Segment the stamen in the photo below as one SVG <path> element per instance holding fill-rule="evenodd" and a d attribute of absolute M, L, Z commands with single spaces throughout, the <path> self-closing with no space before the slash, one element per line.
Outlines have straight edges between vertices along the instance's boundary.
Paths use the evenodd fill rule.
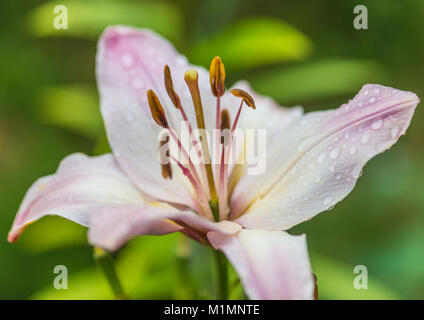
<path fill-rule="evenodd" d="M 165 112 L 157 96 L 154 92 L 153 90 L 148 90 L 147 93 L 148 101 L 153 119 L 154 119 L 157 124 L 164 128 L 169 128 L 168 122 L 166 118 Z"/>
<path fill-rule="evenodd" d="M 170 178 L 168 179 L 172 179 L 172 168 L 169 160 L 170 158 L 169 142 L 170 138 L 168 133 L 165 130 L 163 134 L 160 138 L 159 145 L 159 153 L 162 170 L 162 175 L 165 179 Z"/>
<path fill-rule="evenodd" d="M 193 133 L 193 129 L 187 116 L 181 104 L 181 101 L 178 95 L 174 90 L 172 78 L 170 69 L 168 65 L 165 65 L 164 70 L 164 83 L 168 94 L 171 100 L 174 105 L 180 112 L 189 132 L 190 138 L 197 155 L 200 164 L 204 163 L 203 162 L 202 153 L 201 154 L 200 146 L 194 134 Z M 201 166 L 203 180 L 202 182 L 208 181 L 207 180 L 206 172 L 204 166 Z M 203 188 L 208 188 L 208 186 L 202 184 Z"/>
<path fill-rule="evenodd" d="M 184 157 L 188 162 L 191 176 L 194 179 L 190 179 L 196 191 L 200 197 L 207 198 L 204 191 L 201 187 L 200 179 L 197 173 L 197 171 L 190 157 L 179 139 L 174 132 L 169 126 L 166 117 L 165 112 L 157 96 L 152 89 L 147 91 L 148 100 L 152 116 L 156 123 L 162 127 L 168 130 L 168 133 L 177 144 L 179 149 L 182 153 Z"/>
<path fill-rule="evenodd" d="M 225 70 L 224 65 L 219 57 L 218 56 L 214 58 L 213 59 L 210 66 L 210 83 L 212 92 L 215 97 L 219 97 L 223 95 L 225 91 Z"/>
<path fill-rule="evenodd" d="M 173 85 L 170 69 L 168 65 L 165 65 L 164 70 L 164 82 L 166 90 L 172 102 L 177 109 L 180 109 L 181 105 L 180 99 L 178 95 L 175 91 Z"/>
<path fill-rule="evenodd" d="M 217 97 L 216 106 L 216 122 L 215 129 L 219 130 L 221 121 L 220 118 L 221 111 L 220 108 L 220 98 L 225 92 L 225 69 L 224 65 L 221 60 L 217 55 L 212 61 L 210 65 L 209 73 L 210 77 L 210 82 L 211 90 L 214 96 Z M 218 158 L 219 152 L 219 139 L 218 135 L 215 139 L 215 154 Z"/>
<path fill-rule="evenodd" d="M 191 171 L 180 162 L 175 157 L 171 156 L 170 158 L 179 166 L 182 171 L 182 172 L 189 180 L 192 184 L 195 190 L 199 197 L 199 203 L 204 214 L 206 216 L 209 218 L 213 218 L 213 216 L 206 197 L 203 191 L 203 190 L 199 184 L 196 180 Z"/>
<path fill-rule="evenodd" d="M 201 130 L 200 135 L 200 141 L 202 148 L 205 164 L 206 169 L 211 200 L 211 206 L 217 207 L 218 200 L 215 187 L 215 183 L 210 158 L 210 153 L 205 134 L 206 129 L 205 124 L 203 110 L 198 82 L 198 75 L 197 71 L 193 69 L 186 72 L 184 77 L 191 94 L 196 116 L 197 124 L 199 130 Z M 216 214 L 214 219 L 217 219 Z"/>
<path fill-rule="evenodd" d="M 231 92 L 234 96 L 242 98 L 245 103 L 250 107 L 254 109 L 256 109 L 255 103 L 252 97 L 245 91 L 241 89 L 240 89 L 235 88 L 230 90 L 230 94 Z"/>
<path fill-rule="evenodd" d="M 228 145 L 223 144 L 222 149 L 221 163 L 220 172 L 220 180 L 219 178 L 220 186 L 220 201 L 226 201 L 227 197 L 228 189 L 228 164 L 234 137 L 234 133 L 238 123 L 243 105 L 244 102 L 250 107 L 254 109 L 256 108 L 253 98 L 249 94 L 243 90 L 239 89 L 231 89 L 230 92 L 235 96 L 242 98 L 239 108 L 231 128 L 229 140 Z M 221 127 L 223 122 L 221 121 Z"/>
<path fill-rule="evenodd" d="M 221 123 L 220 127 L 221 133 L 221 144 L 228 144 L 228 132 L 230 128 L 230 118 L 229 113 L 227 109 L 223 109 L 221 113 Z"/>

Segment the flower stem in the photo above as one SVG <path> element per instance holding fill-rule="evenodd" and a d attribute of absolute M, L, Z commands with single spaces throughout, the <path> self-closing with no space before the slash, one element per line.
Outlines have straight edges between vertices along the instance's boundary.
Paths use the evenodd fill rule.
<path fill-rule="evenodd" d="M 98 247 L 94 247 L 94 257 L 96 261 L 99 265 L 103 272 L 117 300 L 122 300 L 129 299 L 129 297 L 124 291 L 116 273 L 113 259 L 111 255 L 106 251 Z"/>
<path fill-rule="evenodd" d="M 227 261 L 225 255 L 221 252 L 217 250 L 214 250 L 214 254 L 216 263 L 217 277 L 216 276 L 217 281 L 216 294 L 216 298 L 220 300 L 227 300 L 228 298 L 228 282 Z"/>

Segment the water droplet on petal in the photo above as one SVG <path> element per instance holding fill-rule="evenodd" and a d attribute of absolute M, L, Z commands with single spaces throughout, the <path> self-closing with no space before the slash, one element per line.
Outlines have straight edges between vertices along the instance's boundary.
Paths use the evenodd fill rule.
<path fill-rule="evenodd" d="M 136 89 L 141 89 L 143 86 L 143 82 L 141 78 L 137 77 L 132 80 L 132 86 Z"/>
<path fill-rule="evenodd" d="M 371 97 L 370 99 L 369 97 L 369 102 L 372 103 L 373 103 L 377 100 L 376 99 L 375 97 Z"/>
<path fill-rule="evenodd" d="M 330 172 L 334 172 L 335 171 L 335 167 L 333 166 L 329 166 L 329 168 L 328 168 Z"/>
<path fill-rule="evenodd" d="M 340 174 L 336 174 L 335 177 L 338 181 L 339 180 L 341 179 L 341 175 Z"/>
<path fill-rule="evenodd" d="M 333 149 L 330 153 L 330 158 L 332 159 L 336 159 L 339 155 L 340 151 L 339 148 L 337 148 Z"/>
<path fill-rule="evenodd" d="M 322 153 L 318 156 L 318 163 L 322 163 L 324 162 L 326 157 L 326 153 L 324 152 Z"/>
<path fill-rule="evenodd" d="M 131 67 L 133 65 L 134 61 L 134 60 L 131 54 L 127 53 L 124 53 L 121 58 L 121 62 L 124 67 L 127 68 Z"/>
<path fill-rule="evenodd" d="M 357 152 L 357 148 L 354 146 L 352 146 L 349 151 L 350 154 L 353 155 Z"/>
<path fill-rule="evenodd" d="M 365 133 L 361 138 L 361 143 L 366 144 L 370 139 L 370 135 L 367 133 Z"/>
<path fill-rule="evenodd" d="M 374 89 L 374 94 L 378 95 L 379 93 L 380 95 L 381 90 L 379 88 L 375 88 L 377 89 Z"/>
<path fill-rule="evenodd" d="M 393 127 L 390 132 L 392 138 L 396 138 L 399 132 L 399 128 L 397 127 Z"/>
<path fill-rule="evenodd" d="M 377 130 L 381 128 L 383 125 L 383 120 L 381 119 L 377 119 L 379 120 L 374 120 L 376 121 L 372 122 L 371 127 L 373 130 Z"/>
<path fill-rule="evenodd" d="M 324 206 L 327 206 L 331 204 L 332 198 L 328 196 L 329 197 L 325 197 L 322 203 Z"/>
<path fill-rule="evenodd" d="M 350 132 L 345 132 L 344 137 L 346 138 L 344 139 L 349 139 L 350 137 Z"/>

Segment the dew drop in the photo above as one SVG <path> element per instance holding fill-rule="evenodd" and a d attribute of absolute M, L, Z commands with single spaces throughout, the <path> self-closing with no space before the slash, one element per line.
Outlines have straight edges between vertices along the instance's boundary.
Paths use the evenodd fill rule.
<path fill-rule="evenodd" d="M 345 132 L 344 137 L 346 138 L 344 139 L 349 139 L 350 137 L 350 132 Z"/>
<path fill-rule="evenodd" d="M 132 80 L 132 85 L 135 89 L 139 89 L 143 87 L 143 82 L 141 78 L 137 77 Z"/>
<path fill-rule="evenodd" d="M 341 175 L 340 174 L 336 174 L 335 176 L 336 180 L 340 180 L 341 179 Z"/>
<path fill-rule="evenodd" d="M 369 102 L 372 103 L 373 103 L 377 100 L 376 99 L 375 97 L 371 97 L 370 99 L 369 97 Z"/>
<path fill-rule="evenodd" d="M 339 156 L 340 150 L 337 148 L 333 149 L 330 153 L 330 157 L 331 159 L 335 159 Z"/>
<path fill-rule="evenodd" d="M 392 138 L 398 137 L 397 136 L 399 132 L 399 128 L 397 127 L 393 127 L 390 132 Z"/>
<path fill-rule="evenodd" d="M 325 197 L 322 203 L 324 206 L 327 206 L 331 204 L 332 198 L 330 197 Z"/>
<path fill-rule="evenodd" d="M 367 133 L 365 133 L 361 138 L 361 143 L 366 144 L 370 139 L 370 135 Z"/>
<path fill-rule="evenodd" d="M 380 95 L 381 90 L 379 88 L 375 88 L 377 89 L 374 89 L 374 94 L 378 95 L 379 93 Z"/>
<path fill-rule="evenodd" d="M 306 148 L 310 139 L 308 138 L 303 139 L 299 144 L 298 149 L 299 152 L 303 152 Z"/>
<path fill-rule="evenodd" d="M 383 125 L 383 120 L 381 119 L 377 119 L 379 120 L 374 120 L 376 121 L 372 122 L 371 127 L 373 130 L 377 130 L 381 128 Z"/>
<path fill-rule="evenodd" d="M 350 154 L 353 155 L 357 152 L 357 148 L 354 146 L 352 146 L 349 151 Z"/>
<path fill-rule="evenodd" d="M 359 103 L 358 101 L 358 106 L 361 107 L 363 106 L 363 102 L 361 100 Z"/>
<path fill-rule="evenodd" d="M 331 172 L 334 172 L 335 171 L 335 167 L 333 166 L 329 166 L 328 170 Z"/>
<path fill-rule="evenodd" d="M 326 157 L 326 153 L 324 152 L 322 153 L 318 156 L 318 163 L 322 163 L 324 162 Z"/>
<path fill-rule="evenodd" d="M 131 54 L 127 53 L 126 53 L 122 55 L 121 60 L 122 65 L 126 68 L 128 68 L 132 66 L 134 62 L 134 60 Z"/>

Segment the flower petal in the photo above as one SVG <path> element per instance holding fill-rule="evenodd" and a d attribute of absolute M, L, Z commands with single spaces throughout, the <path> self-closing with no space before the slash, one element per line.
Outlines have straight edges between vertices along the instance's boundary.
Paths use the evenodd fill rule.
<path fill-rule="evenodd" d="M 261 142 L 264 147 L 268 147 L 278 143 L 282 132 L 293 122 L 301 117 L 303 113 L 303 108 L 299 106 L 289 108 L 280 106 L 275 101 L 268 97 L 263 96 L 253 91 L 247 81 L 239 81 L 232 87 L 242 89 L 249 93 L 254 100 L 257 107 L 255 110 L 245 107 L 240 117 L 238 128 L 244 130 L 244 136 L 242 136 L 243 141 L 237 141 L 232 145 L 236 148 L 234 159 L 237 159 L 237 172 L 231 175 L 230 190 L 232 190 L 240 178 L 247 173 L 249 167 L 255 175 L 261 175 L 260 161 L 266 162 L 266 153 L 262 154 L 253 146 L 257 145 L 260 150 L 258 140 L 261 136 L 259 130 L 266 132 L 266 139 L 265 143 Z M 233 169 L 235 161 L 233 159 L 230 164 L 230 168 Z M 248 134 L 249 130 L 253 130 L 252 135 Z M 236 106 L 236 100 L 231 103 Z"/>
<path fill-rule="evenodd" d="M 90 158 L 82 154 L 72 154 L 63 160 L 55 174 L 38 179 L 27 192 L 17 214 L 8 238 L 12 242 L 17 239 L 25 227 L 46 215 L 58 215 L 85 226 L 89 226 L 89 217 L 95 208 L 107 206 L 114 206 L 118 204 L 144 203 L 141 193 L 136 188 L 122 173 L 111 154 Z"/>
<path fill-rule="evenodd" d="M 146 193 L 159 199 L 171 202 L 195 207 L 193 192 L 186 180 L 175 165 L 173 179 L 163 179 L 161 172 L 161 166 L 158 156 L 159 143 L 158 139 L 162 128 L 157 125 L 151 117 L 146 94 L 148 89 L 154 89 L 163 104 L 168 120 L 171 125 L 179 121 L 177 111 L 167 96 L 163 82 L 163 69 L 166 63 L 181 77 L 180 81 L 175 83 L 176 88 L 184 83 L 183 71 L 189 68 L 185 58 L 177 53 L 170 43 L 158 35 L 150 31 L 118 26 L 107 28 L 101 37 L 98 45 L 97 62 L 97 77 L 102 112 L 110 144 L 114 154 L 122 169 L 137 186 Z"/>
<path fill-rule="evenodd" d="M 16 241 L 26 226 L 47 215 L 58 215 L 90 228 L 89 233 L 90 243 L 97 245 L 109 250 L 115 250 L 136 235 L 151 234 L 162 234 L 189 229 L 205 238 L 206 233 L 212 230 L 227 234 L 232 234 L 241 230 L 241 225 L 228 221 L 215 223 L 190 211 L 182 211 L 165 203 L 157 202 L 149 202 L 144 199 L 142 194 L 122 172 L 111 154 L 91 158 L 81 154 L 72 154 L 63 160 L 55 174 L 38 179 L 28 191 L 19 209 L 8 238 L 10 242 Z"/>
<path fill-rule="evenodd" d="M 161 235 L 178 231 L 182 231 L 188 235 L 196 235 L 194 239 L 203 242 L 206 237 L 206 233 L 212 230 L 225 234 L 232 234 L 241 230 L 241 226 L 233 222 L 227 221 L 216 223 L 210 221 L 189 211 L 181 211 L 164 203 L 148 203 L 144 205 L 136 205 L 112 206 L 97 209 L 91 216 L 89 235 L 89 242 L 93 245 L 98 246 L 110 251 L 115 251 L 132 238 L 139 235 Z"/>
<path fill-rule="evenodd" d="M 208 239 L 215 248 L 223 251 L 237 272 L 240 278 L 246 293 L 251 299 L 313 299 L 314 289 L 314 280 L 309 260 L 305 235 L 293 236 L 281 231 L 251 230 L 244 229 L 235 235 L 225 235 L 213 231 L 208 233 Z"/>
<path fill-rule="evenodd" d="M 261 176 L 246 176 L 236 187 L 232 200 L 232 207 L 236 215 L 241 216 L 237 221 L 246 227 L 253 228 L 287 229 L 314 216 L 322 211 L 330 208 L 345 197 L 353 188 L 366 162 L 376 155 L 391 147 L 407 129 L 419 99 L 415 94 L 378 85 L 365 85 L 353 100 L 336 110 L 310 113 L 289 125 L 281 135 L 278 143 L 268 147 L 267 172 Z"/>

